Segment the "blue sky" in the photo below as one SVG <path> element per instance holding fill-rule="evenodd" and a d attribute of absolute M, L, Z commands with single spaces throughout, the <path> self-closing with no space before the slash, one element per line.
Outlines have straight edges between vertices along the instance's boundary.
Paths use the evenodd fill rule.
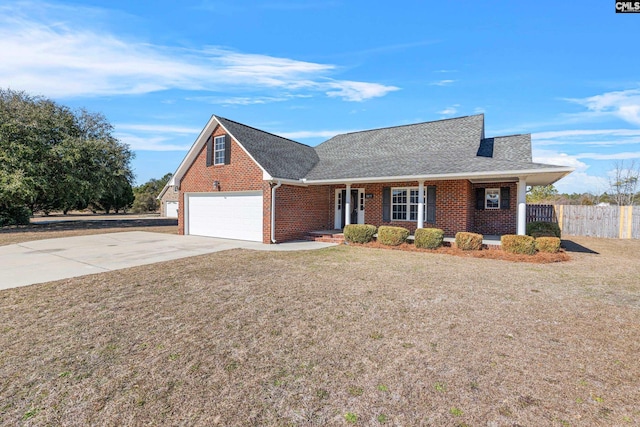
<path fill-rule="evenodd" d="M 636 43 L 640 40 L 640 14 L 615 14 L 615 1 L 461 2 L 425 1 L 387 2 L 334 0 L 196 1 L 0 1 L 0 87 L 47 96 L 63 104 L 106 114 L 121 141 L 128 143 L 137 154 L 133 164 L 138 184 L 174 171 L 212 113 L 314 146 L 338 133 L 484 113 L 487 136 L 533 133 L 534 160 L 576 167 L 576 171 L 556 185 L 561 191 L 602 193 L 608 189 L 608 174 L 615 161 L 640 159 L 640 57 Z"/>

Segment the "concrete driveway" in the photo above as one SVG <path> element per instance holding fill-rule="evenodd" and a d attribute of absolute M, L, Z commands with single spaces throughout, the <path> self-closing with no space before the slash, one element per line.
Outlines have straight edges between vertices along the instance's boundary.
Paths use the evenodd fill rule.
<path fill-rule="evenodd" d="M 127 232 L 70 237 L 43 240 L 0 246 L 0 289 L 4 289 L 98 273 L 210 253 L 237 248 L 277 251 L 310 250 L 333 246 L 333 244 L 314 242 L 290 242 L 274 245 L 266 245 L 261 243 L 194 236 L 182 236 L 170 234 L 133 231 Z"/>

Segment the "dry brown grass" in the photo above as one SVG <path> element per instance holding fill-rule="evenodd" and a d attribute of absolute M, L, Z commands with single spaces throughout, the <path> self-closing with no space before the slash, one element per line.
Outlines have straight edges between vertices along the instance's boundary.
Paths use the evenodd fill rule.
<path fill-rule="evenodd" d="M 231 251 L 0 292 L 0 424 L 5 425 L 319 425 L 351 425 L 344 416 L 349 413 L 357 415 L 356 425 L 379 425 L 382 414 L 388 425 L 604 426 L 640 424 L 640 359 L 640 265 L 637 261 L 640 242 L 578 238 L 573 241 L 600 254 L 572 253 L 570 263 L 534 264 L 344 246 L 314 252 L 286 253 Z"/>
<path fill-rule="evenodd" d="M 49 223 L 35 222 L 27 226 L 0 228 L 0 246 L 30 241 L 64 237 L 131 231 L 144 231 L 177 234 L 177 220 L 165 218 L 149 218 L 127 219 L 118 220 L 114 219 L 105 220 L 88 217 L 82 219 Z"/>

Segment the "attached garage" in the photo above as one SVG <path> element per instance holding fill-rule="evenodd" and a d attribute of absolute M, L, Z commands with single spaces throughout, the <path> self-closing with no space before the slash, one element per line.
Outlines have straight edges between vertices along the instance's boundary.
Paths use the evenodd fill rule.
<path fill-rule="evenodd" d="M 185 234 L 262 242 L 263 238 L 263 195 L 261 191 L 251 192 L 186 193 L 185 197 Z"/>

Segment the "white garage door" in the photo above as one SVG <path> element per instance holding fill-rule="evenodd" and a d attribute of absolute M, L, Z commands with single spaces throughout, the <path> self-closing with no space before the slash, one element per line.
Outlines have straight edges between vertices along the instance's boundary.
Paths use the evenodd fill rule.
<path fill-rule="evenodd" d="M 165 204 L 165 209 L 166 217 L 171 218 L 178 218 L 178 202 L 176 201 L 167 201 Z"/>
<path fill-rule="evenodd" d="M 185 230 L 186 234 L 243 240 L 262 241 L 263 229 L 263 197 L 262 192 L 241 192 L 243 193 L 188 194 L 186 198 L 187 208 L 186 216 L 188 220 Z"/>

